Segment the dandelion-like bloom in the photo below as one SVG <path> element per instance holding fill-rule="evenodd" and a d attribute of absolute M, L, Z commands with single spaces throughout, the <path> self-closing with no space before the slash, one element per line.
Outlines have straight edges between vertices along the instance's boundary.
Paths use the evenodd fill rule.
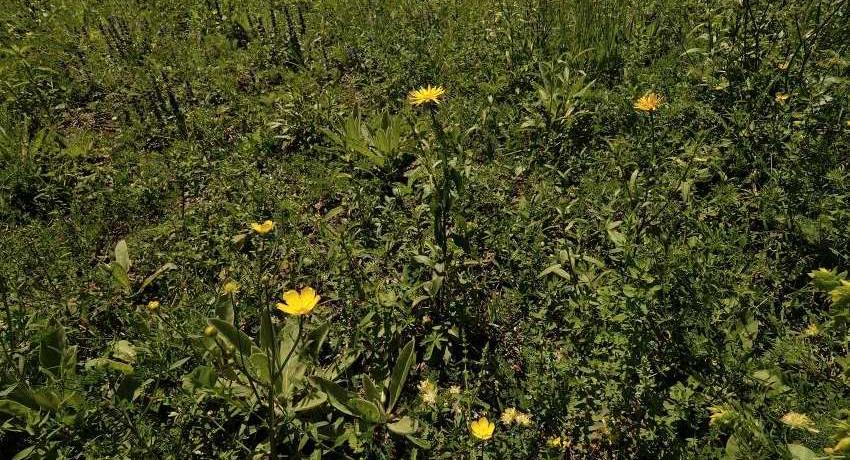
<path fill-rule="evenodd" d="M 317 295 L 314 289 L 310 287 L 305 287 L 300 292 L 293 290 L 288 291 L 283 294 L 283 303 L 277 303 L 276 308 L 283 312 L 291 315 L 298 316 L 310 313 L 318 303 L 321 297 Z"/>
<path fill-rule="evenodd" d="M 492 421 L 491 423 L 486 417 L 482 417 L 475 421 L 470 424 L 470 431 L 473 436 L 479 439 L 483 440 L 487 440 L 491 438 L 495 429 L 495 425 Z"/>
<path fill-rule="evenodd" d="M 844 302 L 850 299 L 850 281 L 845 280 L 841 280 L 841 284 L 837 287 L 830 291 L 830 293 L 833 304 L 839 304 Z"/>
<path fill-rule="evenodd" d="M 238 283 L 232 280 L 230 280 L 223 285 L 222 290 L 225 295 L 229 295 L 234 294 L 240 289 L 240 287 Z"/>
<path fill-rule="evenodd" d="M 791 411 L 784 415 L 780 420 L 783 423 L 793 428 L 805 429 L 813 433 L 817 433 L 820 431 L 813 427 L 815 426 L 809 417 L 804 414 Z"/>
<path fill-rule="evenodd" d="M 648 112 L 653 112 L 657 110 L 663 102 L 663 98 L 653 91 L 649 91 L 643 96 L 638 99 L 634 104 L 634 108 L 639 111 Z"/>
<path fill-rule="evenodd" d="M 546 441 L 548 446 L 553 448 L 557 448 L 562 446 L 562 439 L 559 435 L 555 437 L 550 438 Z"/>
<path fill-rule="evenodd" d="M 775 95 L 775 101 L 780 104 L 783 104 L 790 98 L 790 94 L 788 94 L 784 92 L 777 92 Z"/>
<path fill-rule="evenodd" d="M 459 395 L 461 392 L 461 387 L 458 385 L 454 385 L 449 387 L 448 392 L 453 395 Z"/>
<path fill-rule="evenodd" d="M 160 302 L 156 300 L 153 300 L 147 303 L 147 309 L 151 312 L 155 312 L 159 310 L 160 306 Z"/>
<path fill-rule="evenodd" d="M 440 86 L 433 87 L 429 85 L 429 86 L 413 90 L 408 94 L 408 102 L 412 105 L 416 106 L 428 104 L 440 104 L 441 100 L 440 99 L 445 93 L 445 89 Z"/>
<path fill-rule="evenodd" d="M 432 382 L 427 379 L 422 381 L 421 381 L 418 387 L 420 392 L 420 396 L 423 402 L 430 405 L 435 404 L 437 399 L 437 389 L 436 385 Z"/>
<path fill-rule="evenodd" d="M 520 412 L 518 412 L 515 418 L 515 420 L 518 425 L 526 427 L 531 425 L 532 424 L 532 420 L 530 415 L 526 413 Z"/>
<path fill-rule="evenodd" d="M 267 220 L 262 223 L 251 223 L 250 226 L 253 231 L 261 235 L 265 235 L 275 228 L 275 223 L 271 220 Z"/>
<path fill-rule="evenodd" d="M 803 336 L 810 337 L 814 337 L 820 334 L 820 327 L 815 323 L 810 323 L 802 332 Z"/>
<path fill-rule="evenodd" d="M 516 419 L 518 412 L 514 407 L 510 407 L 505 409 L 502 413 L 500 417 L 501 422 L 507 425 L 513 423 Z"/>
<path fill-rule="evenodd" d="M 709 417 L 709 425 L 721 424 L 727 421 L 734 416 L 734 411 L 725 407 L 718 406 L 714 406 L 709 408 L 711 413 Z"/>
<path fill-rule="evenodd" d="M 218 331 L 216 327 L 212 325 L 207 325 L 209 326 L 206 326 L 203 332 L 204 336 L 209 337 L 214 337 L 217 335 Z"/>

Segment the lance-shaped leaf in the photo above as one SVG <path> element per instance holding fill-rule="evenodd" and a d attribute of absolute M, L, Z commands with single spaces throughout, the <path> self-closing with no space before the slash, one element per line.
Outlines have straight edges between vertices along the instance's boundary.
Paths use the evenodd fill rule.
<path fill-rule="evenodd" d="M 415 361 L 415 340 L 411 339 L 402 350 L 391 374 L 388 389 L 387 411 L 392 411 L 399 398 L 405 382 L 408 376 L 409 372 Z"/>
<path fill-rule="evenodd" d="M 121 240 L 116 244 L 114 252 L 115 256 L 115 262 L 123 268 L 125 273 L 129 273 L 130 265 L 130 261 L 127 244 L 125 240 Z"/>
<path fill-rule="evenodd" d="M 348 415 L 354 415 L 347 405 L 348 401 L 355 396 L 332 381 L 319 377 L 314 376 L 309 379 L 311 383 L 322 391 L 327 395 L 329 403 L 338 410 Z"/>
<path fill-rule="evenodd" d="M 245 356 L 249 356 L 251 355 L 253 343 L 247 335 L 237 329 L 231 324 L 222 320 L 213 318 L 209 318 L 208 323 L 214 326 L 223 337 L 234 346 L 237 348 L 238 352 Z"/>
<path fill-rule="evenodd" d="M 416 431 L 418 423 L 410 417 L 406 416 L 397 421 L 387 424 L 387 428 L 394 433 L 402 436 L 412 434 Z"/>
<path fill-rule="evenodd" d="M 363 420 L 372 423 L 382 423 L 386 420 L 381 410 L 375 403 L 361 398 L 351 398 L 347 403 L 347 405 L 355 416 L 357 416 Z"/>
<path fill-rule="evenodd" d="M 62 364 L 62 360 L 65 353 L 66 341 L 63 327 L 57 323 L 53 322 L 41 340 L 39 348 L 39 362 L 43 370 L 49 375 L 57 379 L 61 378 Z"/>

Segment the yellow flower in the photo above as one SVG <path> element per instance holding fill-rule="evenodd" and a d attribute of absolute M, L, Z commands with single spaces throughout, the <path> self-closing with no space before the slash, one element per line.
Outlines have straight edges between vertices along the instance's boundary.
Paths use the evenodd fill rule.
<path fill-rule="evenodd" d="M 518 412 L 515 419 L 516 423 L 522 426 L 526 427 L 531 425 L 532 423 L 531 417 L 530 415 L 526 413 Z"/>
<path fill-rule="evenodd" d="M 811 323 L 813 324 L 808 325 L 802 332 L 803 335 L 807 337 L 813 337 L 819 335 L 820 331 L 819 325 L 815 323 Z"/>
<path fill-rule="evenodd" d="M 423 402 L 427 404 L 435 404 L 437 397 L 437 389 L 436 385 L 432 382 L 427 379 L 420 382 L 419 386 L 420 396 Z"/>
<path fill-rule="evenodd" d="M 652 112 L 656 111 L 663 101 L 663 98 L 653 91 L 649 91 L 643 96 L 638 99 L 634 104 L 634 109 L 645 112 Z"/>
<path fill-rule="evenodd" d="M 850 297 L 850 281 L 845 280 L 841 280 L 841 284 L 830 291 L 831 299 L 834 304 L 842 303 Z"/>
<path fill-rule="evenodd" d="M 850 437 L 845 437 L 838 441 L 838 442 L 834 447 L 828 448 L 830 447 L 824 448 L 824 452 L 830 455 L 841 452 L 847 450 L 850 445 Z"/>
<path fill-rule="evenodd" d="M 448 388 L 449 393 L 453 395 L 458 395 L 461 393 L 461 389 L 459 385 L 454 385 Z"/>
<path fill-rule="evenodd" d="M 222 288 L 223 294 L 228 295 L 235 294 L 240 288 L 239 284 L 232 280 L 224 284 Z"/>
<path fill-rule="evenodd" d="M 501 422 L 507 425 L 512 424 L 516 419 L 517 415 L 517 411 L 514 407 L 510 407 L 505 409 L 502 413 L 500 417 Z"/>
<path fill-rule="evenodd" d="M 470 431 L 473 436 L 479 439 L 483 440 L 487 440 L 491 438 L 495 429 L 495 424 L 491 422 L 485 417 L 482 417 L 475 421 L 470 424 Z"/>
<path fill-rule="evenodd" d="M 711 412 L 709 419 L 709 425 L 721 424 L 727 421 L 734 416 L 734 411 L 728 408 L 719 406 L 715 406 L 708 408 Z"/>
<path fill-rule="evenodd" d="M 207 325 L 209 326 L 206 326 L 203 332 L 206 337 L 214 337 L 216 336 L 218 332 L 216 327 L 212 325 Z"/>
<path fill-rule="evenodd" d="M 442 86 L 433 87 L 429 85 L 429 86 L 413 90 L 408 95 L 408 102 L 412 105 L 417 106 L 425 104 L 440 104 L 440 98 L 445 94 L 445 90 Z"/>
<path fill-rule="evenodd" d="M 790 94 L 789 94 L 782 92 L 777 92 L 775 95 L 775 101 L 780 104 L 784 104 L 790 97 Z"/>
<path fill-rule="evenodd" d="M 555 437 L 552 437 L 547 440 L 547 445 L 550 447 L 557 448 L 562 446 L 562 438 L 559 436 Z"/>
<path fill-rule="evenodd" d="M 157 311 L 160 307 L 160 302 L 155 300 L 151 300 L 147 305 L 147 309 L 152 313 Z"/>
<path fill-rule="evenodd" d="M 850 127 L 850 120 L 847 120 L 846 123 L 846 125 L 849 129 Z"/>
<path fill-rule="evenodd" d="M 814 424 L 809 417 L 803 414 L 791 411 L 784 415 L 780 420 L 783 423 L 793 428 L 805 429 L 813 433 L 817 433 L 820 431 L 814 428 Z"/>
<path fill-rule="evenodd" d="M 297 316 L 310 313 L 318 303 L 321 297 L 317 295 L 314 289 L 310 287 L 305 287 L 299 292 L 292 290 L 288 291 L 283 294 L 283 303 L 277 303 L 277 309 L 288 314 Z"/>
<path fill-rule="evenodd" d="M 268 233 L 275 228 L 275 223 L 271 220 L 267 220 L 262 223 L 255 222 L 250 224 L 251 229 L 257 233 L 263 235 Z"/>

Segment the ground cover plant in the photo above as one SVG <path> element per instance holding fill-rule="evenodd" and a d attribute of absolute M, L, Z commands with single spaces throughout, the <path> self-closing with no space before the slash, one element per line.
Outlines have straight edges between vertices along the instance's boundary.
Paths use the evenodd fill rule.
<path fill-rule="evenodd" d="M 700 458 L 805 460 L 850 457 L 850 0 L 454 0 L 5 0 L 0 9 L 0 459 L 547 458 L 551 459 Z"/>

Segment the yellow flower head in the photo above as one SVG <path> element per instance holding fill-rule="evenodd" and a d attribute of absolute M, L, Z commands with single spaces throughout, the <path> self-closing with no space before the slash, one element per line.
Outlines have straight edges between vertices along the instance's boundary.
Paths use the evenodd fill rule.
<path fill-rule="evenodd" d="M 317 295 L 314 289 L 310 287 L 305 287 L 300 292 L 293 290 L 288 291 L 283 294 L 283 303 L 277 303 L 277 309 L 288 314 L 298 316 L 310 313 L 318 303 L 321 297 Z"/>
<path fill-rule="evenodd" d="M 501 422 L 507 425 L 513 423 L 516 419 L 518 412 L 514 407 L 510 407 L 505 409 L 502 413 L 500 417 Z"/>
<path fill-rule="evenodd" d="M 555 437 L 552 437 L 547 440 L 547 445 L 550 447 L 557 448 L 562 446 L 562 438 L 559 436 Z"/>
<path fill-rule="evenodd" d="M 225 295 L 229 295 L 234 294 L 240 289 L 240 287 L 238 283 L 232 280 L 230 280 L 223 285 L 222 290 Z"/>
<path fill-rule="evenodd" d="M 495 429 L 495 424 L 491 422 L 485 417 L 482 417 L 477 420 L 472 422 L 470 425 L 470 431 L 473 436 L 479 439 L 483 440 L 487 440 L 491 438 Z"/>
<path fill-rule="evenodd" d="M 820 334 L 820 327 L 815 323 L 810 323 L 802 332 L 802 334 L 807 337 L 812 337 L 816 336 Z"/>
<path fill-rule="evenodd" d="M 709 408 L 711 413 L 709 419 L 709 425 L 721 424 L 731 419 L 734 415 L 734 411 L 726 407 L 720 406 L 714 406 Z"/>
<path fill-rule="evenodd" d="M 532 423 L 531 417 L 528 413 L 518 412 L 515 419 L 516 423 L 522 426 L 526 427 L 531 425 Z"/>
<path fill-rule="evenodd" d="M 850 127 L 850 120 L 847 120 L 846 123 L 846 125 L 849 129 Z"/>
<path fill-rule="evenodd" d="M 160 307 L 160 302 L 156 300 L 151 300 L 147 305 L 147 309 L 152 313 L 157 311 Z"/>
<path fill-rule="evenodd" d="M 459 395 L 461 392 L 461 387 L 458 385 L 454 385 L 450 387 L 449 386 L 448 392 L 453 395 Z"/>
<path fill-rule="evenodd" d="M 845 280 L 841 280 L 841 284 L 830 291 L 831 299 L 834 305 L 843 302 L 850 297 L 850 281 Z"/>
<path fill-rule="evenodd" d="M 809 417 L 803 414 L 791 411 L 784 415 L 780 420 L 783 423 L 793 428 L 805 429 L 813 433 L 817 433 L 820 431 L 813 427 L 815 426 Z"/>
<path fill-rule="evenodd" d="M 217 335 L 218 331 L 216 327 L 212 325 L 207 325 L 209 326 L 206 326 L 203 332 L 206 337 L 214 337 Z"/>
<path fill-rule="evenodd" d="M 663 98 L 653 91 L 649 91 L 643 96 L 638 99 L 634 104 L 634 108 L 639 111 L 648 112 L 653 112 L 657 110 L 663 102 Z"/>
<path fill-rule="evenodd" d="M 251 229 L 257 233 L 263 235 L 268 233 L 275 228 L 275 223 L 271 220 L 267 220 L 262 223 L 255 222 L 250 224 Z"/>
<path fill-rule="evenodd" d="M 775 101 L 780 104 L 783 104 L 790 98 L 790 94 L 788 94 L 784 92 L 777 92 L 775 95 Z"/>
<path fill-rule="evenodd" d="M 427 404 L 435 404 L 437 399 L 437 388 L 435 384 L 426 378 L 425 380 L 421 381 L 418 387 L 420 392 L 420 396 L 423 402 Z"/>
<path fill-rule="evenodd" d="M 408 102 L 412 105 L 417 106 L 427 104 L 440 104 L 440 98 L 445 94 L 445 90 L 442 86 L 433 87 L 429 85 L 429 86 L 413 90 L 408 95 Z"/>

